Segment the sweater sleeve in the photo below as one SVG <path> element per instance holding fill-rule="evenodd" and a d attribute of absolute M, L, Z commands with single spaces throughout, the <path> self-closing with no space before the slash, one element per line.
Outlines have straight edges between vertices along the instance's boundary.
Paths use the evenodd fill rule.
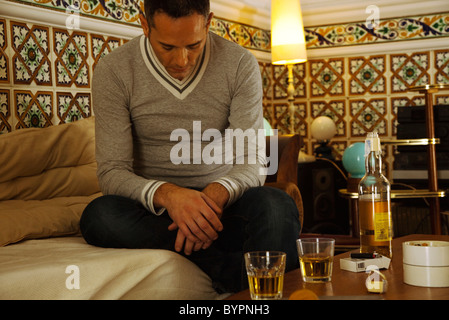
<path fill-rule="evenodd" d="M 247 52 L 242 56 L 234 82 L 232 102 L 230 107 L 229 128 L 232 132 L 234 152 L 233 162 L 233 166 L 226 176 L 220 178 L 215 181 L 224 186 L 228 191 L 230 195 L 228 206 L 241 197 L 245 191 L 252 187 L 262 186 L 265 181 L 264 169 L 267 165 L 265 147 L 265 137 L 263 129 L 262 84 L 259 66 L 255 57 L 248 50 Z M 242 153 L 239 149 L 239 143 L 245 141 L 245 147 Z"/>
<path fill-rule="evenodd" d="M 133 168 L 133 138 L 129 107 L 129 95 L 127 87 L 121 77 L 117 75 L 109 65 L 107 59 L 102 59 L 96 67 L 93 79 L 92 91 L 95 116 L 96 144 L 96 156 L 98 167 L 97 174 L 101 191 L 106 195 L 117 195 L 129 198 L 140 202 L 149 210 L 155 214 L 161 214 L 162 211 L 157 212 L 153 206 L 153 196 L 157 188 L 164 182 L 146 179 L 135 174 Z"/>

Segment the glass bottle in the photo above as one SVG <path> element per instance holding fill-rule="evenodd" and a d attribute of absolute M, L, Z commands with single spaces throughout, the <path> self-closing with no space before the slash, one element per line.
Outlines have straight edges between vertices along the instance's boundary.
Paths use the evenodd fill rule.
<path fill-rule="evenodd" d="M 358 186 L 358 203 L 360 236 L 360 252 L 365 253 L 370 253 L 375 252 L 391 258 L 392 256 L 392 248 L 393 228 L 391 210 L 391 189 L 390 184 L 386 177 L 382 174 L 382 152 L 379 138 L 377 132 L 372 132 L 367 135 L 365 142 L 365 163 L 366 171 L 365 175 L 361 180 Z"/>

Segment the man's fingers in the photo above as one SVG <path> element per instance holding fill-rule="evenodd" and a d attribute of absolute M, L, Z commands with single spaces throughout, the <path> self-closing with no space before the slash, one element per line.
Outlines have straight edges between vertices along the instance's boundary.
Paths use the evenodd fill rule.
<path fill-rule="evenodd" d="M 177 237 L 175 243 L 175 249 L 177 252 L 181 252 L 184 248 L 184 252 L 186 255 L 190 255 L 193 251 L 198 251 L 202 249 L 203 248 L 204 249 L 206 244 L 202 242 L 193 242 L 191 241 L 187 238 L 185 236 L 181 230 L 178 230 Z M 210 246 L 211 242 L 209 242 L 207 246 L 208 247 Z"/>
<path fill-rule="evenodd" d="M 189 222 L 189 224 L 184 224 L 180 226 L 179 225 L 179 230 L 184 234 L 185 238 L 193 242 L 200 242 L 208 240 L 208 238 L 206 234 L 199 229 L 195 222 Z"/>
<path fill-rule="evenodd" d="M 200 214 L 188 221 L 183 229 L 185 232 L 186 237 L 190 240 L 194 242 L 198 242 L 198 240 L 202 242 L 212 241 L 218 239 L 218 233 L 213 229 L 208 221 Z"/>
<path fill-rule="evenodd" d="M 204 216 L 209 222 L 214 229 L 219 232 L 223 230 L 223 226 L 220 219 L 221 215 L 222 215 L 222 211 L 215 202 L 202 192 L 202 197 L 208 206 L 211 210 L 206 210 L 203 214 Z"/>
<path fill-rule="evenodd" d="M 191 255 L 192 251 L 193 251 L 195 246 L 195 242 L 189 241 L 187 238 L 184 245 L 184 253 L 187 255 Z"/>
<path fill-rule="evenodd" d="M 178 230 L 177 236 L 175 242 L 175 250 L 180 253 L 184 245 L 185 239 L 186 239 L 184 235 L 181 230 Z"/>
<path fill-rule="evenodd" d="M 169 231 L 173 231 L 179 228 L 178 227 L 178 226 L 174 221 L 168 228 Z"/>

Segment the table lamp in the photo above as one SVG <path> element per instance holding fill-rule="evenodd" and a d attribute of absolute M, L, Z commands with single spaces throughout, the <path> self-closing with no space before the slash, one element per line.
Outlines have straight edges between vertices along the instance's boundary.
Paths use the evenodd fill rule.
<path fill-rule="evenodd" d="M 295 92 L 293 76 L 293 64 L 303 63 L 307 61 L 306 44 L 305 39 L 301 8 L 299 0 L 272 0 L 271 5 L 271 43 L 272 65 L 286 65 L 288 69 L 288 95 L 290 119 L 290 133 L 295 133 L 295 123 L 294 119 L 295 115 L 294 96 Z"/>
<path fill-rule="evenodd" d="M 342 162 L 344 167 L 349 174 L 350 178 L 361 179 L 365 174 L 365 142 L 357 142 L 347 147 L 343 154 Z"/>
<path fill-rule="evenodd" d="M 365 174 L 365 142 L 357 142 L 347 147 L 343 154 L 342 161 L 344 167 L 349 174 L 347 182 L 347 190 L 350 192 L 358 192 L 358 185 L 361 179 Z"/>
<path fill-rule="evenodd" d="M 319 116 L 312 122 L 311 129 L 312 137 L 316 139 L 321 145 L 315 149 L 315 153 L 317 157 L 333 160 L 334 158 L 332 154 L 332 148 L 327 143 L 335 136 L 337 132 L 337 128 L 335 123 L 330 117 L 324 116 Z"/>

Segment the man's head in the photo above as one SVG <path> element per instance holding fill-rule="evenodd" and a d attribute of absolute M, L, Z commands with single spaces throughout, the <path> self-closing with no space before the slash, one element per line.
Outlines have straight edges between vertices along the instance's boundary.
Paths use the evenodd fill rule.
<path fill-rule="evenodd" d="M 213 15 L 210 11 L 210 5 L 209 0 L 145 0 L 144 4 L 146 17 L 140 16 L 141 23 L 145 34 L 149 39 L 155 53 L 159 60 L 171 76 L 179 80 L 183 80 L 194 68 L 205 46 L 210 23 Z"/>
<path fill-rule="evenodd" d="M 154 27 L 154 17 L 156 13 L 165 13 L 170 17 L 175 19 L 189 16 L 195 13 L 198 14 L 203 15 L 207 22 L 210 12 L 210 0 L 144 0 L 144 9 L 146 18 L 150 27 Z"/>

